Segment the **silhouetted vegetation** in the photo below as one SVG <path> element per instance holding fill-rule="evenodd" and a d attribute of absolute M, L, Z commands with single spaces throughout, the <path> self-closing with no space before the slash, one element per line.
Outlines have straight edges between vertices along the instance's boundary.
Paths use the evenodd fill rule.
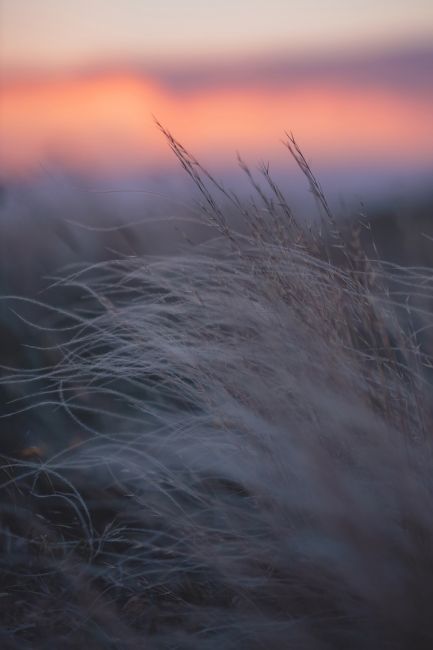
<path fill-rule="evenodd" d="M 430 213 L 420 214 L 425 251 L 419 267 L 407 234 L 420 228 L 381 216 L 343 224 L 335 218 L 323 192 L 292 135 L 286 141 L 317 202 L 319 218 L 300 222 L 266 166 L 257 176 L 240 160 L 256 194 L 244 201 L 220 184 L 160 125 L 178 159 L 202 196 L 201 213 L 193 215 L 201 234 L 192 244 L 189 227 L 179 218 L 176 244 L 153 251 L 144 231 L 131 228 L 84 231 L 65 221 L 35 221 L 25 235 L 42 237 L 39 257 L 25 258 L 32 245 L 11 226 L 3 256 L 1 324 L 2 398 L 0 492 L 1 559 L 0 642 L 4 648 L 132 648 L 220 649 L 289 648 L 315 649 L 430 648 L 433 643 L 430 603 L 433 595 L 433 523 L 431 343 L 433 273 L 429 261 Z M 58 271 L 61 256 L 68 265 Z"/>

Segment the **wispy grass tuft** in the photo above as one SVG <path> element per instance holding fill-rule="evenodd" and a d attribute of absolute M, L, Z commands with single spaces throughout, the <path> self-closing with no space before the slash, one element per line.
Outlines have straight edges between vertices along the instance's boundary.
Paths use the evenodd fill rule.
<path fill-rule="evenodd" d="M 299 649 L 432 648 L 431 603 L 433 595 L 433 503 L 431 386 L 429 382 L 432 275 L 428 269 L 404 269 L 367 258 L 354 225 L 350 233 L 341 232 L 322 190 L 292 135 L 286 142 L 321 207 L 321 226 L 299 223 L 266 165 L 257 178 L 240 158 L 240 165 L 251 181 L 256 197 L 243 203 L 213 177 L 159 124 L 173 151 L 203 196 L 202 219 L 215 230 L 215 237 L 198 245 L 184 246 L 175 254 L 119 258 L 86 268 L 71 268 L 61 281 L 64 293 L 81 296 L 72 309 L 55 311 L 44 326 L 55 330 L 55 362 L 17 371 L 9 367 L 3 383 L 15 387 L 8 417 L 49 409 L 46 427 L 66 427 L 68 443 L 35 450 L 33 456 L 3 455 L 1 474 L 1 631 L 9 648 L 64 648 Z M 240 228 L 233 227 L 217 197 L 238 210 Z"/>

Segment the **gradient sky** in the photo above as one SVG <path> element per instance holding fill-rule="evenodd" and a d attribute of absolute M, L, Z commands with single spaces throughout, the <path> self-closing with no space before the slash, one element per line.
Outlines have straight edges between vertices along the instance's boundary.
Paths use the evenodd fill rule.
<path fill-rule="evenodd" d="M 153 122 L 154 114 L 207 165 L 231 165 L 237 149 L 251 162 L 266 158 L 285 166 L 287 157 L 280 140 L 286 130 L 294 132 L 315 168 L 364 169 L 373 177 L 386 169 L 431 170 L 433 166 L 433 0 L 221 0 L 215 4 L 203 0 L 0 0 L 0 176 L 32 175 L 49 164 L 99 175 L 170 166 L 175 160 Z"/>
<path fill-rule="evenodd" d="M 357 47 L 383 46 L 392 43 L 433 40 L 433 0 L 295 0 L 221 0 L 213 3 L 201 0 L 0 0 L 0 58 L 3 67 L 53 67 L 65 65 L 79 65 L 110 60 L 165 62 L 182 59 L 213 58 L 229 58 L 234 55 L 271 53 L 277 51 L 308 51 Z"/>

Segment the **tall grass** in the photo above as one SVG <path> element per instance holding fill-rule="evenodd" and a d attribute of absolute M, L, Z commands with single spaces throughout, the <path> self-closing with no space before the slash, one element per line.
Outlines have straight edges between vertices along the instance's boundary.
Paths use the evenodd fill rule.
<path fill-rule="evenodd" d="M 171 148 L 202 194 L 202 216 L 216 236 L 198 245 L 184 244 L 177 254 L 129 257 L 99 263 L 90 268 L 73 267 L 59 281 L 64 291 L 81 297 L 70 310 L 50 308 L 41 327 L 50 337 L 55 362 L 6 372 L 4 384 L 17 387 L 7 415 L 44 412 L 47 427 L 65 426 L 72 432 L 68 446 L 33 451 L 31 457 L 3 456 L 1 472 L 2 582 L 1 633 L 7 648 L 40 648 L 313 649 L 432 648 L 431 604 L 433 595 L 433 493 L 429 337 L 432 276 L 428 269 L 404 269 L 369 260 L 360 245 L 355 225 L 348 234 L 340 229 L 309 166 L 291 135 L 286 143 L 307 178 L 322 218 L 310 227 L 297 221 L 266 165 L 257 179 L 243 161 L 239 161 L 251 181 L 256 198 L 243 202 L 219 184 L 164 128 Z M 237 228 L 227 217 L 218 195 L 238 212 Z"/>

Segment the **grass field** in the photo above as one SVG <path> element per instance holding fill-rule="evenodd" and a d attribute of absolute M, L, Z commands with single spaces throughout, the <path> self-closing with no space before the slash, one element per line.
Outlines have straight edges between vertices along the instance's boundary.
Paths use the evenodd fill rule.
<path fill-rule="evenodd" d="M 319 211 L 312 223 L 299 222 L 265 166 L 257 177 L 240 161 L 253 186 L 254 198 L 242 201 L 221 185 L 165 130 L 171 148 L 201 194 L 201 211 L 193 214 L 199 238 L 179 219 L 176 245 L 150 253 L 150 244 L 123 229 L 81 235 L 60 221 L 55 260 L 22 258 L 22 275 L 3 277 L 1 330 L 2 394 L 0 492 L 0 643 L 2 648 L 189 649 L 430 649 L 433 645 L 431 605 L 433 595 L 432 354 L 432 268 L 381 259 L 365 218 L 343 223 L 334 217 L 320 186 L 293 138 L 286 143 L 308 182 Z M 53 269 L 68 250 L 69 262 L 60 272 Z M 7 248 L 2 265 L 13 264 L 13 248 Z M 131 254 L 134 242 L 141 251 Z"/>

